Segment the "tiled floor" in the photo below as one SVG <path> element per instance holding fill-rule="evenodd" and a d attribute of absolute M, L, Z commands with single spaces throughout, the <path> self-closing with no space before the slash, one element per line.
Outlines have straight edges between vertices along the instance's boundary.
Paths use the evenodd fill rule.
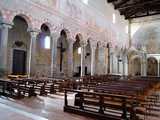
<path fill-rule="evenodd" d="M 43 97 L 39 97 L 41 96 L 30 98 L 26 98 L 19 100 L 15 100 L 10 98 L 0 97 L 0 120 L 93 120 L 93 119 L 69 113 L 63 112 L 63 109 L 64 99 L 63 95 L 52 95 L 54 96 Z M 152 118 L 147 118 L 147 120 L 160 120 L 160 117 L 154 117 Z M 68 99 L 73 102 L 73 94 L 69 95 Z M 156 113 L 160 115 L 160 111 Z"/>
<path fill-rule="evenodd" d="M 21 100 L 14 100 L 9 98 L 9 99 L 2 97 L 0 99 L 0 120 L 93 120 L 90 118 L 86 118 L 82 116 L 77 115 L 63 112 L 63 102 L 64 104 L 63 96 L 57 95 L 53 95 L 55 96 L 45 97 L 40 97 L 40 96 L 32 98 L 25 98 Z M 73 97 L 69 98 L 72 99 L 72 98 Z"/>

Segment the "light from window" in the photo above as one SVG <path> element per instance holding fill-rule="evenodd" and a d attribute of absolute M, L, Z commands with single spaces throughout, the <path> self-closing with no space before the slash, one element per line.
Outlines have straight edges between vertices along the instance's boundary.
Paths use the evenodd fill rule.
<path fill-rule="evenodd" d="M 112 18 L 113 16 L 113 22 L 115 25 L 116 21 L 116 16 L 114 12 Z"/>
<path fill-rule="evenodd" d="M 82 0 L 84 4 L 88 5 L 88 0 Z"/>
<path fill-rule="evenodd" d="M 78 54 L 81 54 L 81 47 L 79 47 L 78 50 Z"/>
<path fill-rule="evenodd" d="M 51 39 L 50 36 L 45 36 L 44 41 L 44 48 L 46 49 L 50 49 L 50 43 Z"/>

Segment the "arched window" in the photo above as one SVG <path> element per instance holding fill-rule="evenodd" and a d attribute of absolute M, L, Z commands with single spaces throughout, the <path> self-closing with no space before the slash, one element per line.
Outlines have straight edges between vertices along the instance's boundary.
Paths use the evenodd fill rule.
<path fill-rule="evenodd" d="M 45 36 L 44 41 L 44 48 L 46 49 L 50 49 L 51 44 L 49 43 L 51 43 L 51 39 L 50 36 Z"/>

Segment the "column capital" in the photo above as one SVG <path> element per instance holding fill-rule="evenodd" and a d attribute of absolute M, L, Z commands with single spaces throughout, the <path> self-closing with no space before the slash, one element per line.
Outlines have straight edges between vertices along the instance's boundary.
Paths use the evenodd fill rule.
<path fill-rule="evenodd" d="M 50 35 L 53 37 L 57 37 L 56 38 L 60 37 L 60 34 L 56 32 L 52 32 Z"/>
<path fill-rule="evenodd" d="M 91 50 L 94 51 L 96 50 L 97 46 L 95 45 L 93 46 L 91 46 Z"/>
<path fill-rule="evenodd" d="M 80 46 L 82 47 L 86 47 L 87 46 L 87 42 L 81 41 L 80 42 Z"/>
<path fill-rule="evenodd" d="M 97 46 L 97 41 L 91 41 L 90 43 L 92 49 L 93 46 L 93 48 Z"/>
<path fill-rule="evenodd" d="M 34 29 L 28 28 L 27 32 L 28 31 L 30 33 L 31 37 L 36 37 L 40 32 L 40 30 L 38 29 Z"/>
<path fill-rule="evenodd" d="M 11 29 L 13 25 L 12 23 L 4 22 L 0 22 L 0 28 L 6 28 Z"/>

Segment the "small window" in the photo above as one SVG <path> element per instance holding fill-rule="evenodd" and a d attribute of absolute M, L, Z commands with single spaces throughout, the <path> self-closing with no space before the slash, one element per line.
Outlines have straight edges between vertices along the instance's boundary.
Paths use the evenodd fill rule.
<path fill-rule="evenodd" d="M 44 48 L 46 49 L 50 49 L 50 43 L 51 39 L 50 36 L 46 36 L 44 39 Z"/>
<path fill-rule="evenodd" d="M 88 5 L 88 0 L 82 0 L 84 4 Z"/>
<path fill-rule="evenodd" d="M 78 50 L 78 54 L 81 54 L 81 47 L 79 47 Z"/>
<path fill-rule="evenodd" d="M 116 16 L 114 12 L 112 16 L 113 18 L 112 17 L 113 20 L 114 25 L 116 22 Z"/>

